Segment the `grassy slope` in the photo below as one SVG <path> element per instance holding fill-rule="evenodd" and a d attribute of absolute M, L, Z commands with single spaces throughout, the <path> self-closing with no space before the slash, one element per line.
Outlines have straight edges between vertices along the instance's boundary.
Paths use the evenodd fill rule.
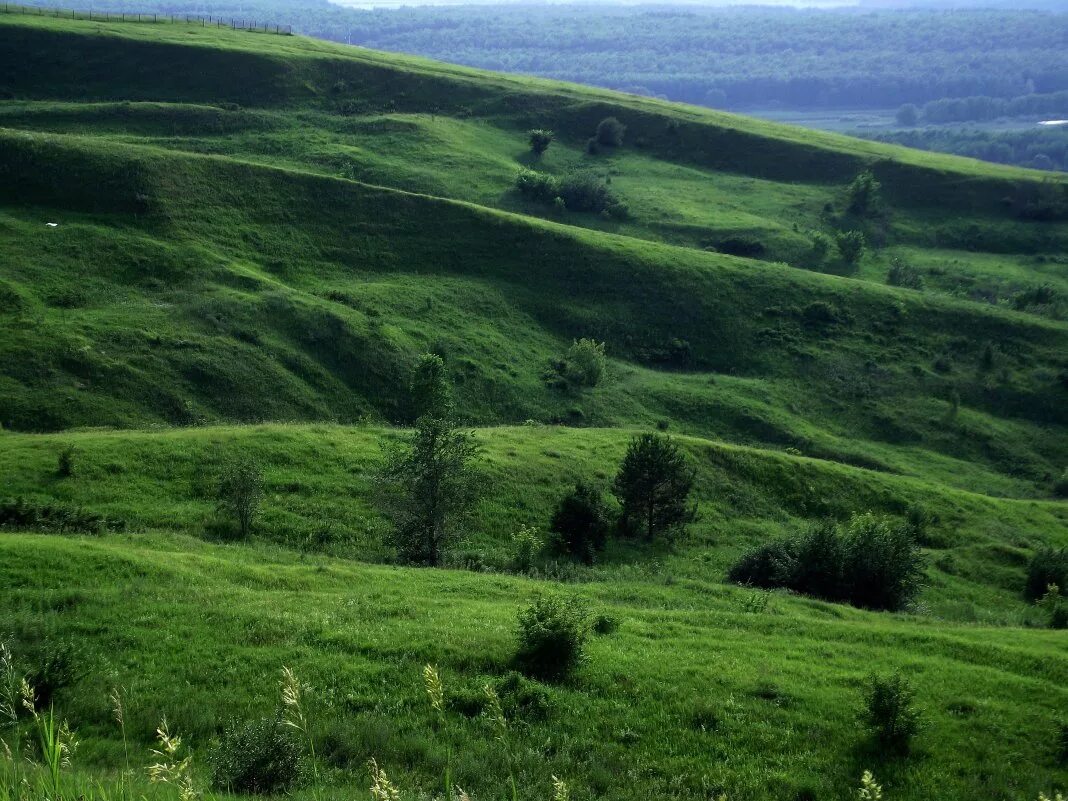
<path fill-rule="evenodd" d="M 572 427 L 482 427 L 491 490 L 463 549 L 500 564 L 507 535 L 523 522 L 543 525 L 554 498 L 579 475 L 608 481 L 631 430 L 670 420 L 700 469 L 701 521 L 677 549 L 614 548 L 596 571 L 553 568 L 626 621 L 619 635 L 599 641 L 576 685 L 551 692 L 555 714 L 521 729 L 524 772 L 540 792 L 554 769 L 605 798 L 702 797 L 724 788 L 732 797 L 843 797 L 863 766 L 874 766 L 899 798 L 1027 797 L 1067 779 L 1050 757 L 1053 716 L 1066 703 L 1057 634 L 1019 628 L 1035 616 L 1018 598 L 1024 560 L 1036 545 L 1068 543 L 1064 503 L 1040 500 L 1068 460 L 1064 378 L 1068 326 L 1060 318 L 973 301 L 974 285 L 1005 294 L 1046 282 L 1063 291 L 1064 225 L 1015 221 L 1000 202 L 1036 174 L 567 85 L 502 76 L 312 41 L 172 25 L 96 24 L 0 17 L 0 86 L 19 100 L 0 107 L 0 419 L 8 428 L 58 430 L 84 425 L 152 429 L 1 435 L 0 478 L 7 494 L 78 505 L 126 519 L 137 536 L 74 541 L 4 535 L 5 627 L 24 638 L 90 633 L 100 654 L 125 650 L 116 678 L 139 683 L 139 740 L 164 710 L 199 741 L 215 732 L 217 714 L 269 708 L 277 665 L 292 660 L 329 696 L 337 766 L 356 770 L 372 753 L 429 786 L 442 751 L 427 735 L 416 671 L 431 659 L 468 690 L 504 669 L 514 608 L 542 583 L 468 573 L 395 570 L 257 547 L 224 549 L 190 540 L 210 513 L 210 465 L 222 449 L 251 449 L 268 465 L 263 534 L 277 543 L 374 561 L 384 556 L 366 477 L 390 422 L 404 420 L 406 367 L 428 346 L 445 352 L 464 412 L 475 425 L 561 420 Z M 777 596 L 770 612 L 748 612 L 750 595 L 720 584 L 723 570 L 742 548 L 824 515 L 869 508 L 896 514 L 916 499 L 940 516 L 929 541 L 929 584 L 916 615 L 883 616 Z M 850 278 L 803 271 L 809 230 L 825 226 L 822 210 L 864 164 L 874 165 L 891 205 L 885 243 Z M 861 678 L 874 666 L 913 671 L 931 722 L 919 759 L 899 767 L 858 750 L 854 717 Z M 592 165 L 631 205 L 624 223 L 530 207 L 510 191 L 531 125 L 550 125 L 560 135 L 539 169 Z M 583 334 L 606 340 L 613 360 L 605 384 L 578 394 L 548 389 L 543 367 Z M 101 766 L 118 764 L 100 688 L 63 699 Z M 490 736 L 472 721 L 457 735 L 470 751 L 460 776 L 489 795 L 503 779 Z M 633 147 L 590 161 L 581 148 L 600 117 L 623 118 Z M 924 293 L 882 285 L 893 254 L 937 271 Z M 703 243 L 738 233 L 762 238 L 768 262 L 702 252 Z M 692 361 L 667 368 L 655 356 L 677 338 L 691 343 Z M 76 477 L 55 478 L 56 453 L 76 445 Z M 169 428 L 170 424 L 312 421 L 312 425 Z M 805 315 L 812 303 L 829 303 L 838 320 L 823 324 Z M 713 734 L 692 726 L 702 708 L 720 721 Z M 203 604 L 176 589 L 192 586 L 221 603 Z M 193 682 L 165 709 L 167 687 Z M 979 364 L 986 344 L 996 345 L 993 366 Z"/>

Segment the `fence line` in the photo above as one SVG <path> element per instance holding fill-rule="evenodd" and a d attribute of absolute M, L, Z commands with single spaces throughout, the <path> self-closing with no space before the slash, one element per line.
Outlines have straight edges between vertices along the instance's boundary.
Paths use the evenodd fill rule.
<path fill-rule="evenodd" d="M 231 18 L 224 18 L 206 15 L 139 13 L 96 11 L 92 10 L 82 11 L 4 3 L 0 9 L 4 13 L 71 19 L 79 19 L 95 21 L 154 23 L 180 23 L 238 30 L 285 35 L 292 35 L 292 26 Z"/>

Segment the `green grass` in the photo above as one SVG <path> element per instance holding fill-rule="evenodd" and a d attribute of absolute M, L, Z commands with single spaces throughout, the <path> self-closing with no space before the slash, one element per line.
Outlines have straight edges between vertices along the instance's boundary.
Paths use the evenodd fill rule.
<path fill-rule="evenodd" d="M 170 24 L 97 23 L 6 15 L 0 24 L 0 209 L 0 497 L 105 517 L 125 527 L 96 537 L 0 532 L 0 629 L 31 649 L 68 636 L 94 652 L 89 678 L 61 694 L 58 708 L 84 738 L 77 769 L 110 781 L 120 768 L 121 742 L 108 718 L 107 689 L 118 682 L 131 689 L 132 733 L 142 756 L 163 713 L 195 744 L 198 770 L 227 717 L 269 713 L 283 663 L 315 684 L 316 741 L 331 798 L 365 793 L 365 761 L 373 755 L 404 787 L 438 788 L 447 745 L 431 723 L 419 677 L 425 662 L 439 663 L 449 688 L 457 780 L 477 798 L 501 797 L 507 780 L 502 751 L 471 698 L 508 672 L 516 610 L 537 592 L 562 589 L 621 619 L 619 633 L 594 639 L 588 661 L 568 685 L 542 688 L 550 714 L 515 723 L 523 798 L 547 798 L 553 773 L 572 781 L 576 798 L 847 798 L 870 767 L 891 799 L 1029 798 L 1068 782 L 1054 756 L 1055 722 L 1068 700 L 1063 640 L 1021 596 L 1026 562 L 1039 546 L 1068 546 L 1068 508 L 1051 490 L 1068 463 L 1068 325 L 1064 318 L 1066 223 L 1022 221 L 1010 205 L 1042 175 L 597 90 L 484 72 L 302 39 Z M 371 481 L 385 443 L 404 434 L 409 369 L 428 348 L 443 354 L 461 415 L 484 448 L 485 497 L 449 564 L 483 569 L 427 571 L 392 566 Z M 853 511 L 901 515 L 919 502 L 937 517 L 924 542 L 926 587 L 906 613 L 881 614 L 725 585 L 725 571 L 746 548 Z M 701 517 L 674 546 L 615 541 L 594 569 L 541 558 L 535 578 L 508 575 L 509 537 L 524 524 L 546 528 L 554 503 L 578 478 L 609 485 L 631 434 L 661 426 L 678 436 L 696 468 Z M 927 723 L 913 759 L 892 761 L 871 752 L 856 721 L 865 675 L 895 669 L 914 677 Z M 239 545 L 214 542 L 214 466 L 237 450 L 263 464 L 267 491 L 254 541 Z M 512 187 L 521 166 L 555 173 L 593 169 L 629 207 L 625 220 L 555 210 L 523 200 Z M 562 391 L 545 378 L 549 365 L 584 335 L 607 343 L 608 373 L 595 388 Z M 864 227 L 871 246 L 855 270 L 810 262 L 811 233 Z M 868 166 L 884 185 L 885 215 L 860 222 L 842 214 L 847 183 Z M 584 141 L 609 113 L 629 126 L 623 148 L 589 157 Z M 710 251 L 732 236 L 757 237 L 766 249 L 758 260 Z M 894 256 L 923 273 L 921 291 L 885 285 Z M 539 161 L 528 153 L 525 131 L 552 127 L 558 138 Z M 1048 306 L 1020 306 L 1013 297 L 1047 284 L 1056 296 Z M 59 452 L 74 446 L 74 476 L 57 476 Z"/>

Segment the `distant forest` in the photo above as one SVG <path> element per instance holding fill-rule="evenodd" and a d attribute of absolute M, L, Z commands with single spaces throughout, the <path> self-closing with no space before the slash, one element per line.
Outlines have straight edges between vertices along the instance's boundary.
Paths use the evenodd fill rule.
<path fill-rule="evenodd" d="M 465 6 L 359 10 L 313 0 L 93 0 L 93 9 L 217 15 L 291 24 L 297 33 L 501 71 L 548 77 L 736 111 L 905 109 L 916 117 L 900 127 L 986 121 L 1013 115 L 1068 115 L 1068 13 L 997 8 L 962 10 L 876 10 L 861 8 L 816 11 L 765 7 L 704 8 L 677 6 Z M 1068 130 L 1015 132 L 940 130 L 855 133 L 986 158 L 1054 169 L 1068 167 L 1064 152 Z M 71 0 L 36 0 L 37 4 L 69 7 Z"/>
<path fill-rule="evenodd" d="M 501 6 L 422 7 L 366 11 L 339 7 L 322 0 L 257 0 L 93 0 L 93 8 L 104 10 L 199 12 L 227 16 L 250 16 L 293 25 L 295 31 L 326 39 L 415 54 L 488 69 L 536 75 L 732 109 L 763 108 L 895 108 L 900 105 L 974 96 L 1001 98 L 1068 90 L 1068 13 L 1006 10 L 822 11 L 767 8 L 698 9 L 677 7 Z"/>

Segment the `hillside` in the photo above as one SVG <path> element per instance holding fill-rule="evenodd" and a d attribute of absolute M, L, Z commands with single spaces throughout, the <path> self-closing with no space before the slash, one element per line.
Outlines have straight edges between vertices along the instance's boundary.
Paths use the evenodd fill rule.
<path fill-rule="evenodd" d="M 580 798 L 848 798 L 866 767 L 887 784 L 887 798 L 1034 798 L 1068 783 L 1056 753 L 1057 721 L 1068 703 L 1064 639 L 1021 594 L 1028 562 L 1041 547 L 1068 547 L 1068 506 L 1054 492 L 1068 459 L 1068 180 L 627 95 L 487 72 L 305 39 L 174 23 L 98 22 L 0 13 L 0 264 L 0 529 L 0 628 L 29 650 L 76 637 L 98 666 L 57 698 L 86 745 L 79 769 L 115 776 L 123 747 L 107 724 L 107 682 L 137 687 L 133 742 L 144 751 L 161 713 L 206 750 L 229 716 L 269 712 L 278 669 L 289 663 L 319 688 L 315 736 L 331 796 L 366 792 L 362 766 L 373 756 L 409 785 L 433 792 L 444 745 L 426 727 L 418 670 L 438 663 L 450 683 L 458 779 L 477 798 L 501 797 L 508 774 L 471 701 L 483 681 L 503 680 L 515 611 L 537 591 L 572 591 L 621 620 L 620 632 L 598 639 L 573 683 L 532 689 L 552 712 L 516 721 L 523 798 L 549 797 L 550 775 L 566 775 Z M 482 447 L 483 499 L 446 571 L 393 566 L 373 480 L 384 449 L 413 421 L 408 377 L 424 351 L 442 355 L 461 417 Z M 725 584 L 725 572 L 745 550 L 820 521 L 868 511 L 899 517 L 918 505 L 926 511 L 924 588 L 914 605 L 893 615 Z M 509 576 L 510 535 L 526 524 L 544 529 L 558 497 L 578 479 L 610 484 L 632 434 L 659 428 L 673 435 L 694 467 L 699 518 L 675 543 L 612 542 L 595 567 L 547 558 L 530 577 Z M 857 746 L 856 709 L 867 673 L 898 668 L 914 676 L 927 721 L 918 757 L 902 763 Z M 243 544 L 212 543 L 213 469 L 233 452 L 263 464 L 265 496 L 255 538 Z M 537 202 L 515 189 L 521 168 L 564 179 L 580 172 L 626 207 L 599 214 Z M 595 387 L 567 386 L 550 368 L 580 336 L 605 342 L 607 373 Z M 856 264 L 818 248 L 853 230 L 866 244 Z M 850 184 L 869 169 L 880 188 L 870 209 L 856 211 Z M 587 141 L 609 115 L 626 125 L 622 145 L 589 147 Z M 528 148 L 529 128 L 552 128 L 556 139 L 539 159 Z"/>

